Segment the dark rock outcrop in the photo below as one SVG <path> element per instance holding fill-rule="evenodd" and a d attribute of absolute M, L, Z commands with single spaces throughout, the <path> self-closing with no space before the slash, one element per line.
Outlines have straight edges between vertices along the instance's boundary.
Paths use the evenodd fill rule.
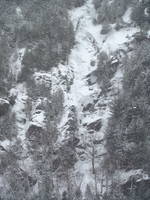
<path fill-rule="evenodd" d="M 5 115 L 8 111 L 9 110 L 9 106 L 10 104 L 8 103 L 10 102 L 4 99 L 0 98 L 0 116 L 1 116 Z"/>
<path fill-rule="evenodd" d="M 102 125 L 101 119 L 99 119 L 87 125 L 87 129 L 89 130 L 93 130 L 98 131 L 101 129 Z"/>
<path fill-rule="evenodd" d="M 94 105 L 92 103 L 88 103 L 87 105 L 83 107 L 83 112 L 92 111 L 94 110 Z"/>
<path fill-rule="evenodd" d="M 111 30 L 111 26 L 108 24 L 104 24 L 102 28 L 101 33 L 103 35 L 108 34 Z"/>
<path fill-rule="evenodd" d="M 96 145 L 98 145 L 103 143 L 105 141 L 103 139 L 99 140 L 96 139 L 92 142 Z"/>
<path fill-rule="evenodd" d="M 36 149 L 39 148 L 39 144 L 40 145 L 44 142 L 46 142 L 46 136 L 45 138 L 46 134 L 45 130 L 41 127 L 36 126 L 38 125 L 32 124 L 31 124 L 28 129 L 26 133 L 26 136 L 30 142 L 30 145 L 34 148 Z"/>
<path fill-rule="evenodd" d="M 74 137 L 68 141 L 68 144 L 74 147 L 76 147 L 80 141 L 79 139 L 80 138 Z"/>
<path fill-rule="evenodd" d="M 134 38 L 136 42 L 141 42 L 145 40 L 148 40 L 147 34 L 146 34 L 143 32 L 136 32 L 138 33 L 134 34 Z"/>
<path fill-rule="evenodd" d="M 28 175 L 28 179 L 30 187 L 32 187 L 37 183 L 37 179 L 33 177 Z"/>
<path fill-rule="evenodd" d="M 97 77 L 94 73 L 94 72 L 90 74 L 86 77 L 88 78 L 87 81 L 89 86 L 90 86 L 94 85 L 97 81 Z"/>
<path fill-rule="evenodd" d="M 77 160 L 75 152 L 75 148 L 71 146 L 65 144 L 65 145 L 61 147 L 59 151 L 59 155 L 61 160 L 61 167 L 67 169 L 72 168 L 76 162 Z"/>
<path fill-rule="evenodd" d="M 90 65 L 94 67 L 96 64 L 96 63 L 93 59 L 90 63 Z"/>
<path fill-rule="evenodd" d="M 17 91 L 12 92 L 12 90 L 9 94 L 9 103 L 13 106 L 15 104 L 17 96 Z"/>
<path fill-rule="evenodd" d="M 59 168 L 59 167 L 61 164 L 61 159 L 58 157 L 54 159 L 52 163 L 53 168 L 52 166 L 54 172 L 55 171 Z"/>

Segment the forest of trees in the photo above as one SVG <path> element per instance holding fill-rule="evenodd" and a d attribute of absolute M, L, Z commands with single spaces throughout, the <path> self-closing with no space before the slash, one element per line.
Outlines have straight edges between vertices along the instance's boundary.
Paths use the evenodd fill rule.
<path fill-rule="evenodd" d="M 32 157 L 36 164 L 35 169 L 39 175 L 40 183 L 39 188 L 39 193 L 34 196 L 30 192 L 37 181 L 35 177 L 30 175 L 20 168 L 19 162 L 23 159 L 23 150 L 21 142 L 19 139 L 12 143 L 10 150 L 2 149 L 3 153 L 0 159 L 0 173 L 1 175 L 5 174 L 5 179 L 7 183 L 7 187 L 0 187 L 0 199 L 7 200 L 17 200 L 30 199 L 43 200 L 54 199 L 58 198 L 52 192 L 54 186 L 52 180 L 52 172 L 54 168 L 53 159 L 53 143 L 57 138 L 57 126 L 58 120 L 61 116 L 61 112 L 63 108 L 63 93 L 61 89 L 56 93 L 51 95 L 51 87 L 44 84 L 36 85 L 33 79 L 34 71 L 41 70 L 49 71 L 52 67 L 56 67 L 60 62 L 67 63 L 68 56 L 74 44 L 74 30 L 68 14 L 69 9 L 80 6 L 85 2 L 82 0 L 76 0 L 72 1 L 68 0 L 45 0 L 47 1 L 35 0 L 32 1 L 28 0 L 18 0 L 8 1 L 2 0 L 0 3 L 0 54 L 0 93 L 1 97 L 8 98 L 9 90 L 18 83 L 26 83 L 28 95 L 28 100 L 25 112 L 31 119 L 31 112 L 37 100 L 42 99 L 40 105 L 38 105 L 37 112 L 41 111 L 45 112 L 46 119 L 45 123 L 46 125 L 45 129 L 34 126 L 30 126 L 30 127 L 26 134 L 28 141 L 28 156 Z M 0 120 L 0 140 L 3 141 L 7 139 L 11 140 L 18 135 L 16 124 L 16 117 L 12 115 L 11 110 L 4 116 Z M 26 48 L 22 63 L 23 67 L 22 71 L 17 80 L 14 80 L 10 70 L 10 55 L 18 48 Z M 18 13 L 15 11 L 19 8 Z M 69 159 L 61 157 L 65 160 Z"/>
<path fill-rule="evenodd" d="M 106 147 L 108 152 L 108 156 L 105 162 L 105 166 L 107 169 L 109 174 L 114 174 L 116 170 L 125 170 L 125 171 L 141 169 L 149 175 L 150 173 L 150 161 L 149 157 L 150 151 L 149 144 L 150 146 L 150 135 L 149 131 L 150 127 L 150 89 L 150 49 L 149 51 L 150 42 L 145 32 L 149 26 L 149 15 L 145 16 L 144 12 L 145 8 L 148 12 L 150 3 L 149 1 L 144 1 L 140 2 L 136 2 L 135 6 L 132 12 L 132 18 L 135 23 L 139 25 L 141 29 L 140 38 L 139 40 L 134 40 L 133 45 L 134 47 L 131 56 L 127 58 L 124 64 L 124 68 L 123 89 L 118 95 L 115 99 L 111 106 L 112 116 L 109 121 L 108 127 L 106 131 Z M 122 200 L 127 199 L 139 199 L 137 200 L 149 199 L 149 190 L 144 190 L 146 191 L 141 193 L 136 191 L 136 183 L 133 182 L 133 188 L 131 192 L 123 193 L 121 186 L 117 185 L 112 186 L 112 192 L 108 195 L 106 195 L 106 199 Z M 143 185 L 137 189 L 143 191 L 143 187 L 147 187 Z M 118 187 L 118 191 L 114 188 Z"/>

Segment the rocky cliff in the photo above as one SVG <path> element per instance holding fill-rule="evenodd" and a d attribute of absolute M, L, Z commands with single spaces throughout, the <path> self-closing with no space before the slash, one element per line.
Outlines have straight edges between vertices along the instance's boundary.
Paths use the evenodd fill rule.
<path fill-rule="evenodd" d="M 123 123 L 124 115 L 118 113 L 122 111 L 122 105 L 127 113 L 128 104 L 123 105 L 118 103 L 115 108 L 115 102 L 127 102 L 125 96 L 131 97 L 133 90 L 129 92 L 125 80 L 135 80 L 139 75 L 132 79 L 128 74 L 143 73 L 148 71 L 129 71 L 139 57 L 130 62 L 131 58 L 137 53 L 137 47 L 141 52 L 141 44 L 146 41 L 149 45 L 149 2 L 106 0 L 69 1 L 44 2 L 36 0 L 32 1 L 16 1 L 8 2 L 5 6 L 5 1 L 1 3 L 3 12 L 0 18 L 2 19 L 1 44 L 0 83 L 0 183 L 0 198 L 4 200 L 30 200 L 37 199 L 42 200 L 55 199 L 62 200 L 84 199 L 89 200 L 96 199 L 118 200 L 140 198 L 149 199 L 149 169 L 140 165 L 128 164 L 125 154 L 128 149 L 132 155 L 137 135 L 129 141 L 120 134 L 128 133 L 128 126 L 126 121 Z M 145 59 L 142 70 L 149 67 L 149 59 Z M 137 110 L 137 104 L 132 106 L 131 119 L 135 115 L 133 110 Z M 139 137 L 137 143 L 147 139 Z M 143 55 L 148 58 L 150 54 L 147 53 Z M 146 191 L 147 197 L 141 197 Z M 118 146 L 125 143 L 123 147 Z M 145 146 L 141 148 L 144 152 Z M 132 132 L 136 133 L 135 128 Z M 125 128 L 121 128 L 123 124 Z"/>

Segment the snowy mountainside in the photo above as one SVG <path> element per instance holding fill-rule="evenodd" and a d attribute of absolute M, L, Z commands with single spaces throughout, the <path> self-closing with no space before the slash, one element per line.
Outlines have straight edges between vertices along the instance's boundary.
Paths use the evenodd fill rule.
<path fill-rule="evenodd" d="M 132 27 L 127 27 L 117 31 L 114 30 L 114 25 L 112 25 L 112 31 L 104 36 L 100 34 L 103 25 L 94 25 L 93 22 L 96 16 L 96 12 L 93 4 L 91 0 L 89 0 L 81 8 L 74 9 L 69 13 L 72 20 L 76 34 L 75 41 L 75 45 L 69 57 L 67 65 L 65 67 L 71 71 L 73 79 L 69 91 L 66 91 L 61 84 L 62 89 L 63 88 L 65 97 L 63 114 L 60 122 L 58 125 L 59 134 L 55 145 L 61 145 L 71 138 L 73 137 L 77 137 L 79 141 L 75 148 L 77 160 L 74 166 L 70 171 L 72 182 L 80 186 L 84 196 L 85 195 L 88 184 L 94 192 L 100 193 L 105 191 L 106 185 L 108 183 L 103 183 L 104 185 L 99 184 L 95 187 L 95 177 L 96 175 L 98 180 L 102 180 L 105 172 L 99 173 L 97 172 L 102 170 L 101 164 L 103 159 L 106 154 L 104 137 L 105 131 L 110 114 L 111 116 L 110 107 L 111 102 L 115 96 L 110 93 L 116 89 L 121 88 L 121 82 L 123 75 L 122 69 L 118 67 L 118 70 L 112 79 L 111 91 L 105 96 L 101 95 L 101 90 L 98 85 L 96 80 L 96 76 L 88 76 L 97 70 L 98 55 L 101 50 L 111 55 L 117 50 L 124 49 L 127 51 L 127 44 L 131 41 L 133 36 L 138 30 L 138 28 Z M 75 109 L 77 121 L 77 129 L 71 127 L 73 132 L 68 132 L 70 124 L 68 122 L 70 118 L 70 114 L 72 108 Z M 123 17 L 124 21 L 129 21 L 130 12 L 128 10 Z M 58 75 L 58 83 L 62 82 Z M 112 56 L 112 65 L 115 59 Z M 68 81 L 70 77 L 67 72 Z M 93 156 L 93 150 L 95 155 Z M 92 163 L 94 158 L 94 164 Z M 61 185 L 61 191 L 63 186 Z M 67 188 L 63 189 L 67 191 Z M 59 70 L 63 69 L 63 67 Z"/>
<path fill-rule="evenodd" d="M 49 69 L 41 69 L 37 68 L 32 70 L 31 80 L 20 81 L 21 72 L 27 68 L 23 61 L 27 52 L 26 47 L 16 47 L 9 60 L 9 72 L 13 81 L 12 88 L 10 88 L 8 98 L 0 102 L 0 109 L 5 104 L 7 112 L 9 111 L 14 119 L 15 130 L 17 134 L 8 139 L 0 140 L 0 156 L 9 155 L 18 144 L 17 154 L 15 158 L 15 165 L 12 160 L 7 165 L 9 168 L 0 174 L 0 186 L 3 191 L 5 181 L 9 191 L 8 176 L 11 168 L 12 172 L 14 167 L 17 169 L 14 174 L 19 177 L 23 177 L 19 186 L 25 188 L 25 193 L 28 193 L 28 200 L 31 197 L 37 198 L 39 193 L 43 198 L 42 193 L 49 193 L 47 199 L 62 199 L 64 200 L 75 199 L 92 199 L 91 192 L 96 198 L 101 197 L 109 190 L 110 178 L 104 166 L 104 161 L 107 156 L 106 141 L 105 135 L 109 119 L 112 114 L 111 107 L 114 100 L 122 90 L 122 82 L 124 74 L 124 60 L 131 56 L 135 34 L 140 31 L 140 28 L 132 23 L 131 16 L 132 8 L 128 7 L 121 18 L 122 22 L 122 26 L 117 29 L 117 23 L 109 23 L 109 30 L 103 30 L 106 28 L 104 24 L 99 24 L 95 22 L 98 16 L 92 0 L 86 0 L 82 6 L 69 10 L 69 17 L 73 25 L 75 36 L 74 44 L 66 60 L 61 60 L 58 65 Z M 115 178 L 121 177 L 119 181 L 129 180 L 131 175 L 141 175 L 146 176 L 145 173 L 139 170 L 132 170 L 128 173 L 120 170 Z M 17 7 L 16 12 L 19 18 L 23 20 L 23 12 L 21 8 Z M 105 79 L 105 72 L 109 71 L 109 67 L 115 70 Z M 104 74 L 100 70 L 101 65 L 106 66 Z M 36 45 L 33 45 L 32 49 L 36 49 Z M 27 69 L 30 73 L 31 66 Z M 12 161 L 12 168 L 10 167 Z M 21 198 L 27 198 L 23 196 Z"/>

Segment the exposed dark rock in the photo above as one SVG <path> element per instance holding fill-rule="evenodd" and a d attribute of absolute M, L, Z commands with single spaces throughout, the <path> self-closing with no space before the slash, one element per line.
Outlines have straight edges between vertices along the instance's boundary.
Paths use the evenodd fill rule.
<path fill-rule="evenodd" d="M 74 107 L 73 104 L 70 108 L 71 111 L 75 113 L 76 111 L 75 105 Z"/>
<path fill-rule="evenodd" d="M 95 104 L 100 100 L 97 98 L 93 100 L 94 105 Z"/>
<path fill-rule="evenodd" d="M 1 144 L 0 147 L 0 152 L 7 152 L 7 151 Z"/>
<path fill-rule="evenodd" d="M 59 157 L 54 160 L 53 161 L 53 171 L 56 171 L 60 165 L 61 163 L 61 159 Z"/>
<path fill-rule="evenodd" d="M 1 116 L 5 115 L 8 111 L 9 110 L 9 106 L 10 104 L 8 103 L 10 102 L 4 99 L 0 98 L 0 116 Z"/>
<path fill-rule="evenodd" d="M 87 81 L 89 86 L 90 86 L 94 85 L 97 81 L 97 77 L 93 74 L 91 74 L 90 76 L 89 74 Z"/>
<path fill-rule="evenodd" d="M 94 110 L 94 105 L 92 103 L 88 103 L 87 105 L 83 107 L 83 112 L 85 112 L 89 111 L 89 112 Z"/>
<path fill-rule="evenodd" d="M 61 166 L 64 168 L 69 168 L 73 167 L 77 160 L 76 158 L 75 151 L 74 147 L 70 146 L 65 144 L 65 145 L 61 147 L 59 151 L 59 155 L 61 160 Z"/>
<path fill-rule="evenodd" d="M 94 134 L 94 130 L 91 130 L 87 132 L 90 134 Z"/>
<path fill-rule="evenodd" d="M 87 123 L 83 123 L 83 126 L 86 127 L 87 125 Z"/>
<path fill-rule="evenodd" d="M 147 35 L 145 33 L 141 32 L 136 32 L 138 33 L 134 34 L 134 37 L 137 42 L 141 42 L 148 39 Z"/>
<path fill-rule="evenodd" d="M 108 34 L 111 30 L 111 26 L 108 24 L 104 24 L 102 28 L 101 33 L 103 35 Z"/>
<path fill-rule="evenodd" d="M 15 103 L 16 98 L 10 97 L 9 100 L 10 104 L 13 106 Z"/>
<path fill-rule="evenodd" d="M 42 104 L 44 103 L 41 103 L 37 105 L 36 110 L 44 110 L 45 109 L 45 105 Z M 52 103 L 47 102 L 50 104 L 48 105 L 51 110 L 52 107 Z"/>
<path fill-rule="evenodd" d="M 30 187 L 32 187 L 37 183 L 37 179 L 31 176 L 28 176 L 28 179 Z"/>
<path fill-rule="evenodd" d="M 62 195 L 62 200 L 68 200 L 69 199 L 68 196 L 67 192 L 65 190 Z"/>
<path fill-rule="evenodd" d="M 96 138 L 93 142 L 95 145 L 100 144 L 101 144 L 105 141 L 103 139 L 99 140 L 96 140 Z"/>
<path fill-rule="evenodd" d="M 43 131 L 42 127 L 39 127 L 33 124 L 31 124 L 29 128 L 27 133 L 29 137 L 32 135 L 37 135 L 39 133 L 43 132 Z"/>
<path fill-rule="evenodd" d="M 44 142 L 46 142 L 45 134 L 45 130 L 41 127 L 36 126 L 38 125 L 32 124 L 31 124 L 26 133 L 26 135 L 28 139 L 29 140 L 31 145 L 33 146 L 31 147 L 38 148 L 39 148 L 39 144 L 40 145 Z"/>
<path fill-rule="evenodd" d="M 9 94 L 9 103 L 13 106 L 15 103 L 17 96 L 17 92 L 13 92 Z"/>
<path fill-rule="evenodd" d="M 90 63 L 90 65 L 94 67 L 96 63 L 93 59 Z"/>
<path fill-rule="evenodd" d="M 116 31 L 118 31 L 123 28 L 125 27 L 125 25 L 119 21 L 119 22 L 116 23 L 115 27 L 114 27 Z"/>
<path fill-rule="evenodd" d="M 81 149 L 86 149 L 85 145 L 81 144 L 80 144 L 76 146 L 76 148 Z"/>
<path fill-rule="evenodd" d="M 68 142 L 68 145 L 70 145 L 74 147 L 77 146 L 80 141 L 79 138 L 75 137 L 74 136 L 72 140 L 71 138 Z"/>
<path fill-rule="evenodd" d="M 26 123 L 26 119 L 24 118 L 17 121 L 21 122 L 19 123 L 25 124 Z"/>
<path fill-rule="evenodd" d="M 82 156 L 86 153 L 82 150 L 78 151 L 77 150 L 77 154 L 80 156 Z"/>
<path fill-rule="evenodd" d="M 87 129 L 89 130 L 93 130 L 98 131 L 101 129 L 102 125 L 101 119 L 97 120 L 87 125 Z"/>

